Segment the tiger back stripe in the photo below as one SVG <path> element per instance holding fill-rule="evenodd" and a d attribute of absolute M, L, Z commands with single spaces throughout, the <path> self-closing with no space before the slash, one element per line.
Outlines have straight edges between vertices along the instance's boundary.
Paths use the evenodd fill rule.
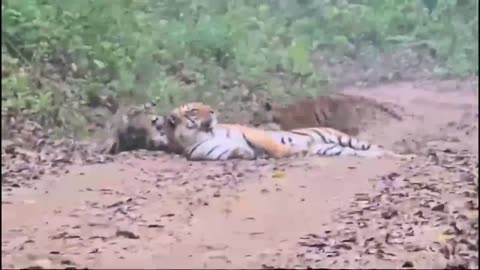
<path fill-rule="evenodd" d="M 320 137 L 324 143 L 330 143 L 331 141 L 326 139 L 326 137 L 321 133 L 317 130 L 313 129 L 310 130 L 312 131 Z M 308 136 L 313 139 L 315 138 L 310 134 L 303 131 L 295 131 L 293 130 L 289 132 L 291 132 L 298 135 L 304 136 Z"/>
<path fill-rule="evenodd" d="M 311 137 L 309 138 L 314 139 L 314 137 L 310 134 L 303 131 L 295 130 L 291 130 L 293 131 L 288 131 L 290 132 L 297 135 Z M 323 140 L 326 142 L 324 137 L 322 136 L 324 135 L 318 134 L 322 139 Z"/>

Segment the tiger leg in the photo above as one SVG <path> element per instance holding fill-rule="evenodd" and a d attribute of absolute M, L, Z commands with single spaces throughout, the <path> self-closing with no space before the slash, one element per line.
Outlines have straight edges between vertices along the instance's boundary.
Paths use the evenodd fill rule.
<path fill-rule="evenodd" d="M 398 159 L 407 161 L 412 160 L 418 156 L 414 154 L 398 154 L 388 150 L 384 150 L 385 152 L 385 156 L 390 156 L 388 157 L 396 158 Z"/>
<path fill-rule="evenodd" d="M 359 156 L 366 157 L 374 157 L 378 158 L 383 157 L 389 157 L 401 160 L 411 160 L 415 158 L 417 156 L 414 154 L 398 154 L 390 150 L 384 149 L 384 148 L 377 145 L 371 145 L 371 147 L 367 150 L 354 150 L 357 151 Z"/>
<path fill-rule="evenodd" d="M 249 149 L 241 148 L 242 147 L 232 149 L 219 147 L 215 147 L 204 152 L 200 151 L 196 151 L 192 153 L 186 155 L 189 160 L 196 161 L 202 160 L 205 161 L 209 160 L 213 161 L 217 160 L 222 161 L 233 159 L 238 159 L 251 160 L 256 158 L 255 152 Z"/>
<path fill-rule="evenodd" d="M 389 157 L 398 158 L 402 160 L 409 160 L 413 159 L 416 155 L 407 155 L 397 154 L 391 151 L 382 148 L 378 146 L 372 145 L 369 149 L 365 150 L 354 149 L 350 147 L 343 146 L 335 143 L 319 143 L 311 145 L 310 154 L 322 156 L 356 156 L 366 158 L 378 158 L 387 156 Z"/>
<path fill-rule="evenodd" d="M 228 159 L 237 159 L 252 160 L 257 158 L 257 156 L 255 152 L 250 149 L 237 148 L 232 151 L 231 152 L 227 158 Z"/>

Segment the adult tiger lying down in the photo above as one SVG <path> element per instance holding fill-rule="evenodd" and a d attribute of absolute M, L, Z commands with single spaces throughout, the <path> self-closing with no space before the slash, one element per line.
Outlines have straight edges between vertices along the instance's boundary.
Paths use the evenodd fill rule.
<path fill-rule="evenodd" d="M 411 159 L 415 155 L 400 155 L 384 149 L 380 146 L 367 143 L 339 131 L 329 128 L 305 128 L 288 131 L 271 131 L 235 124 L 219 124 L 215 112 L 210 105 L 199 102 L 193 102 L 175 108 L 166 118 L 165 133 L 169 142 L 182 151 L 189 160 L 211 160 L 244 159 L 254 159 L 264 156 L 279 158 L 300 155 L 339 156 L 356 156 L 368 158 L 373 158 L 387 156 L 404 159 Z"/>

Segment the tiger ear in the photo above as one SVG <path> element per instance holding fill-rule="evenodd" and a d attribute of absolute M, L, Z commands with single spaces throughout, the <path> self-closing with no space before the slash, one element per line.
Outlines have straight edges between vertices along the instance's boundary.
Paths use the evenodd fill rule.
<path fill-rule="evenodd" d="M 273 107 L 271 103 L 267 101 L 267 102 L 264 103 L 264 107 L 266 111 L 270 111 L 274 108 Z"/>

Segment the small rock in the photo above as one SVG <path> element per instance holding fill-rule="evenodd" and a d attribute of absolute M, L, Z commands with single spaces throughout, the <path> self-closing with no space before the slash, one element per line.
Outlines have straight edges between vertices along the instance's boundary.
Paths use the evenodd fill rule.
<path fill-rule="evenodd" d="M 164 228 L 164 225 L 156 224 L 150 224 L 146 227 L 151 228 Z"/>
<path fill-rule="evenodd" d="M 333 248 L 337 249 L 341 249 L 350 250 L 353 248 L 349 245 L 344 243 L 340 243 L 340 244 L 333 245 Z"/>
<path fill-rule="evenodd" d="M 69 259 L 64 259 L 59 262 L 63 265 L 75 265 L 75 263 Z"/>
<path fill-rule="evenodd" d="M 437 204 L 430 209 L 433 211 L 444 212 L 445 210 L 445 208 L 446 204 L 444 203 L 440 203 L 438 204 Z"/>
<path fill-rule="evenodd" d="M 408 252 L 416 252 L 420 251 L 425 250 L 425 248 L 413 243 L 407 243 L 404 247 L 404 249 Z"/>
<path fill-rule="evenodd" d="M 384 211 L 383 212 L 382 210 L 381 217 L 385 219 L 390 219 L 396 216 L 398 216 L 398 211 L 394 209 L 388 208 L 390 209 L 388 209 Z"/>
<path fill-rule="evenodd" d="M 33 262 L 33 265 L 28 269 L 53 269 L 53 264 L 51 260 L 46 258 L 47 259 L 38 259 Z"/>
<path fill-rule="evenodd" d="M 140 237 L 132 232 L 131 231 L 123 230 L 117 230 L 116 234 L 114 234 L 118 237 L 124 237 L 130 239 L 139 239 Z"/>
<path fill-rule="evenodd" d="M 476 203 L 472 200 L 470 200 L 465 203 L 465 207 L 470 210 L 478 210 L 478 203 Z"/>

